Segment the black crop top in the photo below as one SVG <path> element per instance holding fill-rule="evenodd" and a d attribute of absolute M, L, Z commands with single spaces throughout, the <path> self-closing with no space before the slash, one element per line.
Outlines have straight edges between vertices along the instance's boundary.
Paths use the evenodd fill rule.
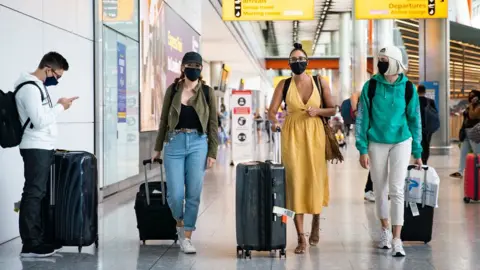
<path fill-rule="evenodd" d="M 198 115 L 195 110 L 192 106 L 187 106 L 183 104 L 181 104 L 181 109 L 178 123 L 176 127 L 176 129 L 195 129 L 199 132 L 202 133 L 202 127 Z"/>

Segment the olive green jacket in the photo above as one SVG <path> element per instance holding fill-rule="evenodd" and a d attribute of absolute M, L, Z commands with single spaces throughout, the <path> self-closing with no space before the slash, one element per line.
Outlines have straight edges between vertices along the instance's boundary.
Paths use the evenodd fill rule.
<path fill-rule="evenodd" d="M 218 138 L 217 134 L 218 130 L 218 122 L 215 93 L 213 89 L 209 87 L 209 100 L 207 101 L 202 88 L 202 83 L 198 83 L 195 89 L 195 94 L 189 101 L 189 105 L 193 107 L 198 115 L 201 123 L 203 132 L 207 134 L 208 142 L 208 157 L 214 158 L 216 159 L 218 147 Z M 167 88 L 164 98 L 158 135 L 156 140 L 155 151 L 161 152 L 163 148 L 168 132 L 174 131 L 178 123 L 181 107 L 181 99 L 183 88 L 183 81 L 180 81 L 177 85 L 177 90 L 172 100 L 172 91 L 174 84 Z"/>

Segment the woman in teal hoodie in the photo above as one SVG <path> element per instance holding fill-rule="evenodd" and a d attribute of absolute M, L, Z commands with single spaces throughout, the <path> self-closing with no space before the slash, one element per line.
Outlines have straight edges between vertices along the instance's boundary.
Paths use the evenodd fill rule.
<path fill-rule="evenodd" d="M 422 166 L 421 156 L 422 150 L 421 142 L 422 138 L 422 129 L 418 95 L 415 87 L 408 79 L 404 73 L 406 69 L 402 62 L 402 55 L 400 49 L 394 46 L 382 48 L 378 55 L 378 73 L 365 83 L 361 94 L 358 113 L 356 121 L 356 146 L 360 153 L 360 163 L 363 168 L 370 169 L 371 176 L 375 191 L 377 215 L 381 222 L 382 228 L 381 240 L 379 244 L 380 248 L 389 249 L 393 247 L 393 256 L 406 256 L 400 236 L 404 214 L 404 186 L 411 154 L 413 154 L 416 165 Z M 389 218 L 390 214 L 392 219 L 393 235 L 390 230 Z M 391 213 L 389 207 L 388 195 L 391 199 Z"/>

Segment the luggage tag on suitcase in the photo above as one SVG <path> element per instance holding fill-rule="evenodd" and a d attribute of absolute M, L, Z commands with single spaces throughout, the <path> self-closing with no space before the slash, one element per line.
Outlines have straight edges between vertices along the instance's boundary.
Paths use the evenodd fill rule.
<path fill-rule="evenodd" d="M 280 218 L 280 216 L 285 216 L 289 217 L 293 219 L 295 215 L 295 212 L 287 209 L 276 206 L 274 206 L 273 209 L 273 213 L 277 214 Z M 283 222 L 283 219 L 282 220 Z"/>
<path fill-rule="evenodd" d="M 416 203 L 414 202 L 409 202 L 409 205 L 412 212 L 412 216 L 419 216 L 420 214 Z"/>

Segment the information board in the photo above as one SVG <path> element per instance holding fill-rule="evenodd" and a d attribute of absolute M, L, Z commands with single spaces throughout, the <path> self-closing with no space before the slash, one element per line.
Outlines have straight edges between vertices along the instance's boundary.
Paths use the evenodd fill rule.
<path fill-rule="evenodd" d="M 356 19 L 415 19 L 448 18 L 448 0 L 388 0 L 390 1 L 382 0 L 355 0 L 355 15 Z"/>
<path fill-rule="evenodd" d="M 253 124 L 252 97 L 252 90 L 232 90 L 231 100 L 230 102 L 232 109 L 232 120 L 231 124 L 232 130 L 231 134 L 232 148 L 232 162 L 236 163 L 244 161 L 249 161 L 253 160 L 253 147 L 254 141 L 253 137 L 254 135 Z"/>
<path fill-rule="evenodd" d="M 127 93 L 126 82 L 127 84 L 126 71 L 126 46 L 118 41 L 117 44 L 117 115 L 118 123 L 126 123 L 126 114 L 127 110 L 126 105 L 127 100 L 126 99 Z"/>
<path fill-rule="evenodd" d="M 286 0 L 223 0 L 222 7 L 222 16 L 224 21 L 267 21 L 290 20 L 314 20 L 314 0 L 302 0 L 298 1 Z"/>

